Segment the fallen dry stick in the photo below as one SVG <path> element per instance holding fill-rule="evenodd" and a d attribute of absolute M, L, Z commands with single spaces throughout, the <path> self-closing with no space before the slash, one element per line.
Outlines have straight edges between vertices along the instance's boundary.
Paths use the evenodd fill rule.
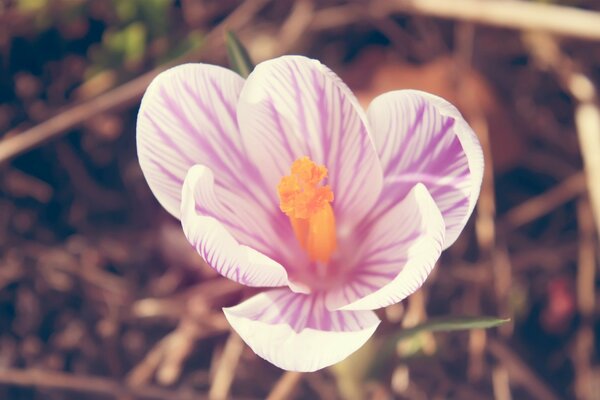
<path fill-rule="evenodd" d="M 90 118 L 108 111 L 126 107 L 131 105 L 138 101 L 153 78 L 170 65 L 165 65 L 148 72 L 122 85 L 99 96 L 67 108 L 55 116 L 23 132 L 12 131 L 7 133 L 4 139 L 0 141 L 0 164 L 37 146 L 51 139 L 59 136 L 80 125 Z M 201 55 L 210 54 L 222 41 L 222 37 L 226 29 L 236 30 L 247 23 L 269 0 L 247 0 L 206 36 L 205 43 L 198 52 L 190 54 L 181 59 L 176 60 L 176 63 L 197 60 Z"/>
<path fill-rule="evenodd" d="M 85 393 L 94 393 L 116 398 L 129 394 L 141 399 L 164 400 L 199 400 L 206 399 L 206 397 L 198 394 L 183 394 L 176 391 L 152 386 L 144 386 L 130 387 L 123 385 L 116 381 L 105 378 L 76 375 L 66 373 L 51 371 L 31 369 L 24 370 L 8 368 L 4 368 L 0 370 L 0 384 L 19 386 L 28 386 L 52 389 L 59 389 L 67 391 Z"/>
<path fill-rule="evenodd" d="M 592 216 L 595 222 L 597 231 L 600 232 L 600 117 L 600 108 L 597 103 L 598 99 L 596 89 L 591 81 L 586 75 L 575 73 L 570 76 L 569 86 L 573 95 L 578 101 L 575 112 L 575 121 L 587 180 L 588 188 L 592 211 Z"/>
<path fill-rule="evenodd" d="M 595 287 L 596 277 L 596 240 L 594 236 L 595 230 L 592 212 L 587 198 L 582 198 L 577 204 L 577 215 L 579 235 L 579 249 L 576 284 L 577 306 L 583 321 L 577 330 L 575 343 L 571 355 L 575 372 L 575 392 L 578 399 L 594 399 L 593 370 L 592 363 L 594 351 L 594 327 L 593 323 L 596 299 Z"/>
<path fill-rule="evenodd" d="M 532 198 L 513 208 L 501 217 L 501 223 L 504 227 L 513 229 L 526 224 L 550 212 L 560 205 L 565 203 L 579 196 L 586 191 L 586 178 L 584 172 L 580 172 L 573 175 L 551 189 L 537 196 Z"/>
<path fill-rule="evenodd" d="M 266 400 L 282 400 L 291 398 L 294 391 L 300 382 L 303 374 L 299 372 L 287 371 L 281 377 L 275 385 Z"/>
<path fill-rule="evenodd" d="M 229 397 L 229 392 L 235 376 L 235 371 L 240 360 L 245 345 L 240 336 L 233 332 L 232 331 L 225 345 L 217 366 L 212 384 L 209 391 L 209 399 L 216 400 L 225 399 Z"/>
<path fill-rule="evenodd" d="M 489 0 L 485 1 L 475 0 L 394 0 L 394 1 L 381 1 L 381 9 L 386 10 L 403 11 L 422 15 L 453 19 L 480 24 L 531 31 L 539 31 L 559 35 L 591 40 L 600 40 L 600 13 L 570 7 L 513 0 Z"/>
<path fill-rule="evenodd" d="M 597 231 L 600 232 L 600 135 L 600 111 L 598 90 L 593 80 L 584 73 L 582 67 L 562 51 L 558 43 L 547 35 L 539 34 L 530 34 L 523 37 L 525 43 L 541 68 L 552 71 L 558 78 L 563 88 L 569 92 L 576 102 L 575 111 L 575 122 L 580 150 L 583 161 L 591 207 Z"/>
<path fill-rule="evenodd" d="M 490 337 L 487 348 L 491 354 L 501 362 L 506 369 L 512 381 L 520 383 L 535 399 L 544 400 L 558 400 L 558 398 L 530 368 L 506 345 Z"/>
<path fill-rule="evenodd" d="M 183 362 L 187 359 L 194 344 L 201 339 L 221 334 L 229 330 L 229 326 L 222 312 L 211 312 L 202 316 L 202 323 L 191 319 L 189 315 L 184 315 L 177 329 L 173 331 L 159 341 L 133 369 L 127 375 L 126 380 L 130 386 L 141 386 L 146 384 L 156 375 L 160 384 L 171 384 L 179 378 Z"/>

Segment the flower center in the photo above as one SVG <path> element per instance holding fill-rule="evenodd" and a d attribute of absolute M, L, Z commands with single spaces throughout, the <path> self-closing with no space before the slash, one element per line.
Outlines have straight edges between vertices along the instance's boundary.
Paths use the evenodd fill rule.
<path fill-rule="evenodd" d="M 283 177 L 278 184 L 278 190 L 281 211 L 288 216 L 296 237 L 302 247 L 308 254 L 311 260 L 327 263 L 336 248 L 336 239 L 335 218 L 331 204 L 334 198 L 331 188 L 320 184 L 327 175 L 327 168 L 314 163 L 308 156 L 297 159 L 291 166 L 291 174 Z"/>

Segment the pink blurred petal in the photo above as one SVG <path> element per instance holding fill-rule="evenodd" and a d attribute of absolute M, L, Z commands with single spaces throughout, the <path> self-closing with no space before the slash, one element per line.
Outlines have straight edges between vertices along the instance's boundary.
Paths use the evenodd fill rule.
<path fill-rule="evenodd" d="M 179 217 L 182 185 L 188 169 L 195 164 L 203 164 L 215 172 L 215 178 L 218 184 L 229 189 L 246 192 L 250 201 L 265 201 L 259 197 L 264 190 L 246 184 L 248 177 L 257 172 L 249 164 L 241 143 L 235 108 L 244 82 L 240 76 L 225 68 L 204 64 L 185 64 L 167 70 L 156 77 L 145 92 L 137 119 L 137 145 L 140 164 L 151 189 L 161 204 L 175 217 Z"/>
<path fill-rule="evenodd" d="M 359 226 L 357 234 L 362 240 L 355 252 L 357 262 L 347 282 L 327 295 L 327 305 L 329 309 L 358 310 L 376 309 L 400 302 L 421 287 L 440 255 L 444 241 L 445 226 L 443 218 L 434 201 L 424 185 L 418 183 L 408 193 L 403 200 L 390 208 L 378 219 L 365 226 Z"/>
<path fill-rule="evenodd" d="M 333 203 L 337 221 L 351 223 L 359 221 L 370 209 L 378 197 L 382 183 L 381 167 L 373 144 L 368 131 L 365 115 L 353 94 L 335 74 L 317 61 L 299 56 L 286 56 L 260 63 L 248 78 L 240 96 L 238 107 L 238 119 L 243 136 L 243 140 L 251 158 L 258 167 L 267 184 L 272 190 L 271 195 L 276 196 L 275 188 L 282 176 L 287 175 L 293 161 L 302 156 L 308 156 L 318 164 L 324 164 L 329 170 L 328 182 L 334 191 L 335 199 Z"/>
<path fill-rule="evenodd" d="M 306 295 L 294 293 L 286 289 L 275 289 L 257 295 L 234 307 L 224 309 L 226 317 L 235 330 L 257 355 L 285 370 L 308 372 L 326 367 L 341 361 L 362 346 L 373 334 L 380 321 L 372 311 L 327 311 L 322 295 Z"/>
<path fill-rule="evenodd" d="M 271 233 L 260 232 L 260 225 L 253 225 L 252 219 L 258 216 L 252 213 L 236 213 L 236 206 L 244 210 L 243 199 L 230 197 L 226 203 L 222 203 L 216 193 L 216 187 L 212 171 L 204 166 L 194 166 L 188 172 L 183 187 L 181 209 L 181 221 L 184 232 L 188 240 L 211 267 L 224 276 L 245 285 L 271 287 L 288 285 L 287 272 L 283 266 L 267 256 L 251 247 L 239 243 L 229 231 L 233 230 L 246 243 L 256 243 L 261 245 L 262 237 L 276 237 Z M 271 247 L 271 243 L 264 243 L 267 249 Z M 262 224 L 263 228 L 268 229 L 269 224 Z M 256 209 L 256 214 L 261 211 Z"/>
<path fill-rule="evenodd" d="M 378 205 L 378 212 L 383 212 L 402 199 L 415 184 L 420 182 L 426 185 L 442 213 L 446 226 L 444 249 L 450 246 L 459 236 L 474 208 L 478 197 L 483 174 L 483 156 L 477 137 L 456 108 L 443 99 L 427 93 L 414 90 L 402 90 L 385 93 L 373 100 L 368 110 L 368 117 L 384 171 L 384 187 Z"/>

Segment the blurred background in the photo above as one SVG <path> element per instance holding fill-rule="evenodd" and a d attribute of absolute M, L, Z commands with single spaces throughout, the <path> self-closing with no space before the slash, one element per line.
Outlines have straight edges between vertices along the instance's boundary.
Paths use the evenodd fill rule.
<path fill-rule="evenodd" d="M 600 2 L 596 0 L 515 1 L 509 0 L 292 0 L 0 0 L 0 399 L 265 399 L 600 399 L 598 284 L 600 209 L 600 115 L 597 92 L 600 81 Z M 248 296 L 241 287 L 215 275 L 188 245 L 177 222 L 160 207 L 148 189 L 135 156 L 135 118 L 141 96 L 152 78 L 166 67 L 189 60 L 228 65 L 223 37 L 228 29 L 236 33 L 256 62 L 283 54 L 303 54 L 320 60 L 344 78 L 365 107 L 374 96 L 393 89 L 417 88 L 441 95 L 457 105 L 479 135 L 488 162 L 478 207 L 458 242 L 446 251 L 426 285 L 408 300 L 380 312 L 383 324 L 365 348 L 338 366 L 311 374 L 284 373 L 256 356 L 230 330 L 220 310 Z M 439 315 L 488 315 L 512 318 L 510 322 L 496 329 L 437 333 L 407 330 Z"/>

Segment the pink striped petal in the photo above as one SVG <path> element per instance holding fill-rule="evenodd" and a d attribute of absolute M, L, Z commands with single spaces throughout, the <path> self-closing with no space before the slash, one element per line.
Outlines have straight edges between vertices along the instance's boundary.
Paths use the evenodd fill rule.
<path fill-rule="evenodd" d="M 356 99 L 344 83 L 329 69 L 317 61 L 299 56 L 286 56 L 260 63 L 248 78 L 240 96 L 238 107 L 238 118 L 244 141 L 250 157 L 258 167 L 267 184 L 272 190 L 270 194 L 276 196 L 275 188 L 282 176 L 287 175 L 293 161 L 302 156 L 308 156 L 317 163 L 325 165 L 329 169 L 328 182 L 333 190 L 335 199 L 333 204 L 337 219 L 342 225 L 357 222 L 371 209 L 381 191 L 382 179 L 381 168 L 375 148 L 369 135 L 365 116 Z"/>
<path fill-rule="evenodd" d="M 433 268 L 442 250 L 445 229 L 444 220 L 433 199 L 423 184 L 417 184 L 408 193 L 402 201 L 389 208 L 381 218 L 359 228 L 357 235 L 363 239 L 356 250 L 357 263 L 347 283 L 327 294 L 327 306 L 331 309 L 356 310 L 365 310 L 381 308 L 399 302 L 420 288 Z"/>
<path fill-rule="evenodd" d="M 145 92 L 137 118 L 137 143 L 140 165 L 151 189 L 163 207 L 173 215 L 179 218 L 182 183 L 189 168 L 196 164 L 202 164 L 215 171 L 216 183 L 231 190 L 246 191 L 248 199 L 259 196 L 262 190 L 256 190 L 246 183 L 256 172 L 249 164 L 241 143 L 235 108 L 244 82 L 240 76 L 225 68 L 204 64 L 186 64 L 169 69 L 156 77 Z M 253 185 L 261 183 L 254 180 Z"/>
<path fill-rule="evenodd" d="M 264 237 L 277 237 L 269 232 L 259 236 L 256 232 L 261 225 L 267 230 L 269 225 L 253 223 L 253 219 L 260 215 L 260 208 L 246 214 L 243 199 L 215 185 L 214 177 L 211 170 L 203 166 L 194 166 L 189 171 L 183 184 L 181 208 L 181 219 L 183 230 L 188 240 L 211 267 L 224 276 L 242 284 L 250 286 L 263 286 L 270 287 L 288 285 L 287 273 L 283 266 L 254 248 L 242 244 L 230 233 L 232 229 L 244 243 L 261 243 Z M 277 243 L 263 243 L 266 248 L 276 248 Z"/>
<path fill-rule="evenodd" d="M 420 182 L 426 185 L 442 213 L 446 227 L 444 249 L 450 246 L 457 238 L 464 227 L 475 206 L 478 197 L 483 174 L 483 156 L 477 137 L 456 108 L 443 99 L 427 93 L 414 90 L 403 90 L 385 93 L 373 100 L 368 110 L 368 117 L 384 171 L 384 186 L 378 206 L 379 212 L 383 212 L 403 198 L 415 184 Z"/>
<path fill-rule="evenodd" d="M 282 369 L 293 371 L 310 372 L 332 365 L 344 359 L 363 345 L 374 332 L 380 321 L 372 311 L 328 311 L 324 305 L 323 295 L 306 295 L 294 293 L 286 289 L 277 289 L 261 293 L 234 307 L 224 309 L 225 315 L 231 325 L 256 354 Z"/>

